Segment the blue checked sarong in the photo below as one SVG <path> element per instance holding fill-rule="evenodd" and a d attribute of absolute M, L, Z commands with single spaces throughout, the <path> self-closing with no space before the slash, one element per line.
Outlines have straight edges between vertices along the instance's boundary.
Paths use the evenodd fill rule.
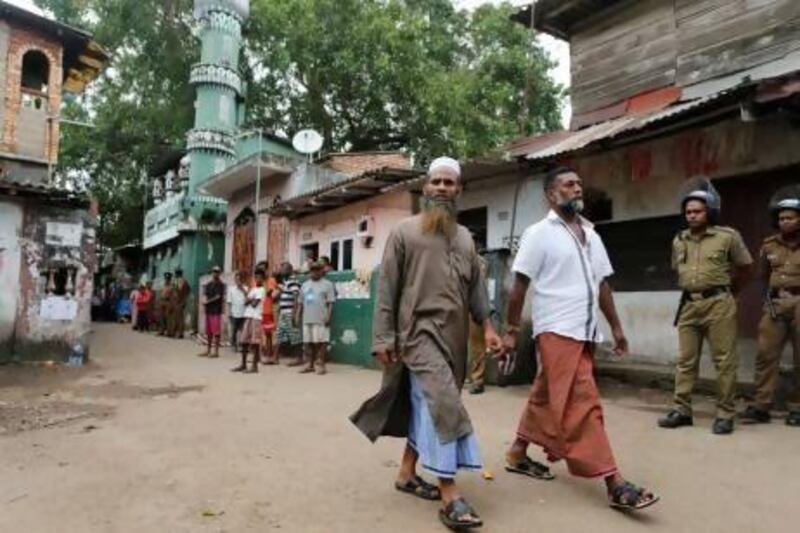
<path fill-rule="evenodd" d="M 442 444 L 439 439 L 424 396 L 421 384 L 413 373 L 409 373 L 411 386 L 411 418 L 408 439 L 409 443 L 419 456 L 419 461 L 425 470 L 439 478 L 454 478 L 458 469 L 473 470 L 482 470 L 482 463 L 476 437 L 474 432 L 448 444 Z"/>

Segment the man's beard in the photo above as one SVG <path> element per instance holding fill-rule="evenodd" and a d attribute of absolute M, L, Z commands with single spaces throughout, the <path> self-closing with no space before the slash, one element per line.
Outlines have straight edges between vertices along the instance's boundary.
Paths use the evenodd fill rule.
<path fill-rule="evenodd" d="M 426 234 L 431 234 L 450 235 L 455 227 L 457 220 L 457 207 L 455 199 L 446 200 L 424 196 L 421 198 L 422 218 L 422 231 Z"/>
<path fill-rule="evenodd" d="M 584 210 L 584 201 L 580 198 L 576 198 L 569 200 L 564 199 L 560 194 L 557 194 L 557 204 L 562 213 L 566 216 L 571 217 L 578 215 Z"/>

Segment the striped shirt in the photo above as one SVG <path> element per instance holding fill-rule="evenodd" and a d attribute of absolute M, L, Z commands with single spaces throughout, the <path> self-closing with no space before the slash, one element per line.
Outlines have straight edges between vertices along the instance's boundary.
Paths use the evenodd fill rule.
<path fill-rule="evenodd" d="M 293 276 L 283 281 L 280 285 L 279 308 L 281 312 L 286 311 L 293 311 L 298 293 L 300 292 L 301 286 L 296 277 Z"/>

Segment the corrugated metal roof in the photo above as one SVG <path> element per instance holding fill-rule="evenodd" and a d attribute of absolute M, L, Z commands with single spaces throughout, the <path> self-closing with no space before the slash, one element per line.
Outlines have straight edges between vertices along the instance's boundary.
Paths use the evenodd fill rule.
<path fill-rule="evenodd" d="M 36 181 L 17 179 L 8 176 L 0 177 L 0 196 L 27 197 L 35 197 L 40 198 L 46 201 L 71 205 L 78 207 L 87 207 L 91 204 L 87 193 L 77 192 L 50 184 Z"/>
<path fill-rule="evenodd" d="M 654 112 L 635 115 L 629 115 L 598 124 L 573 132 L 559 132 L 527 139 L 525 143 L 518 142 L 517 146 L 531 146 L 535 148 L 517 156 L 523 156 L 529 160 L 542 160 L 577 151 L 595 143 L 616 138 L 625 133 L 632 133 L 663 121 L 678 117 L 689 112 L 713 103 L 734 92 L 734 90 L 727 90 L 695 100 L 674 105 Z"/>
<path fill-rule="evenodd" d="M 266 209 L 271 215 L 295 218 L 343 206 L 353 202 L 362 200 L 395 190 L 403 186 L 410 186 L 416 183 L 420 178 L 425 176 L 425 171 L 420 169 L 400 169 L 384 167 L 324 186 L 297 196 L 283 200 Z"/>

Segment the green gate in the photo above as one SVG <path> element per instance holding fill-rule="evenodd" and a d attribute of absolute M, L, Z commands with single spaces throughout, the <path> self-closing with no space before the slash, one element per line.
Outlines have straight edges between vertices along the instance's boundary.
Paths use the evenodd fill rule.
<path fill-rule="evenodd" d="M 360 279 L 355 271 L 331 272 L 325 277 L 336 285 L 337 299 L 333 308 L 331 323 L 330 360 L 337 363 L 350 364 L 370 368 L 379 368 L 371 354 L 373 313 L 375 299 L 377 270 L 367 279 Z"/>

